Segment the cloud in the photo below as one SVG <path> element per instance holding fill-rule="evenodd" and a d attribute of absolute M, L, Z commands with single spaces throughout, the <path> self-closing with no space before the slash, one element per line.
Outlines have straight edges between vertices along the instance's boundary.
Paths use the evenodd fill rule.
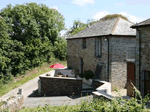
<path fill-rule="evenodd" d="M 130 21 L 135 23 L 136 22 L 140 22 L 146 19 L 139 17 L 137 17 L 126 12 L 120 12 L 116 14 L 122 14 L 122 15 L 127 17 Z M 107 11 L 99 11 L 101 12 L 97 12 L 92 18 L 92 19 L 97 20 L 98 20 L 105 16 L 109 14 L 114 14 Z"/>
<path fill-rule="evenodd" d="M 95 0 L 74 0 L 70 3 L 72 3 L 76 5 L 83 6 L 87 4 L 94 4 L 95 2 Z"/>
<path fill-rule="evenodd" d="M 110 14 L 110 13 L 106 11 L 101 11 L 103 12 L 97 12 L 93 17 L 93 19 L 97 20 L 109 14 Z"/>
<path fill-rule="evenodd" d="M 121 12 L 117 14 L 122 14 L 122 15 L 127 17 L 130 21 L 135 23 L 136 22 L 140 22 L 146 19 L 143 18 L 134 16 L 134 15 L 129 14 L 125 12 Z"/>
<path fill-rule="evenodd" d="M 48 8 L 56 9 L 58 12 L 58 6 L 52 6 L 54 7 L 50 7 Z"/>

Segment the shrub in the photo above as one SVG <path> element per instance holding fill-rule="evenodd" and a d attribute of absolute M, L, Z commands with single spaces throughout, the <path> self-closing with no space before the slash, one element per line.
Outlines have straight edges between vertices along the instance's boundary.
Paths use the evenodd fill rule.
<path fill-rule="evenodd" d="M 84 73 L 80 73 L 79 75 L 82 79 L 83 78 L 85 77 Z"/>
<path fill-rule="evenodd" d="M 94 77 L 94 73 L 90 70 L 84 72 L 85 79 L 88 79 L 86 80 L 91 79 Z"/>
<path fill-rule="evenodd" d="M 92 79 L 94 77 L 94 73 L 90 70 L 86 71 L 85 70 L 83 74 L 79 74 L 79 75 L 81 78 L 85 78 L 87 80 Z"/>

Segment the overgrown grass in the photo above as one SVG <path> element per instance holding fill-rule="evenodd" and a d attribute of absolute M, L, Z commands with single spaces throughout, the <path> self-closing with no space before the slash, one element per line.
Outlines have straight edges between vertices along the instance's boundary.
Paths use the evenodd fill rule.
<path fill-rule="evenodd" d="M 128 18 L 120 14 L 109 14 L 104 17 L 99 20 L 106 20 L 115 18 L 120 17 L 128 21 L 129 21 Z"/>
<path fill-rule="evenodd" d="M 97 99 L 99 98 L 94 98 L 96 99 L 92 99 L 94 100 L 90 102 L 87 100 L 88 101 L 84 101 L 79 105 L 71 106 L 65 105 L 67 106 L 60 106 L 56 107 L 56 106 L 53 107 L 49 105 L 47 105 L 44 107 L 39 107 L 41 106 L 34 108 L 24 108 L 18 112 L 146 112 L 150 111 L 150 110 L 145 107 L 145 105 L 138 103 L 136 99 L 134 98 L 133 98 L 130 100 L 126 100 L 119 98 L 120 99 L 115 99 L 111 101 L 105 100 L 103 98 Z"/>
<path fill-rule="evenodd" d="M 66 61 L 61 61 L 57 60 L 49 64 L 47 63 L 45 63 L 40 67 L 35 68 L 26 72 L 27 73 L 22 76 L 18 76 L 16 79 L 18 80 L 14 82 L 14 81 L 7 84 L 1 85 L 0 86 L 0 96 L 4 95 L 5 94 L 15 88 L 18 87 L 32 79 L 40 75 L 49 71 L 53 70 L 53 69 L 49 67 L 49 66 L 58 62 L 59 63 L 61 63 L 65 65 L 66 67 Z"/>

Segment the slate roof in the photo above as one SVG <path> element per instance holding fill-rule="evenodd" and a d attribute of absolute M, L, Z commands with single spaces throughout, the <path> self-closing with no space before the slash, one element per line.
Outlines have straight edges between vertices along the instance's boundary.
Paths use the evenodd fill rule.
<path fill-rule="evenodd" d="M 131 28 L 136 28 L 141 27 L 150 26 L 150 19 L 148 19 L 146 20 L 141 22 L 131 26 Z"/>
<path fill-rule="evenodd" d="M 66 39 L 76 38 L 91 37 L 98 36 L 111 35 L 109 34 L 114 35 L 129 35 L 134 36 L 136 35 L 136 31 L 133 29 L 129 27 L 134 24 L 130 22 L 119 17 L 117 18 L 116 18 L 105 20 L 101 20 L 95 23 L 88 28 L 85 29 L 76 34 L 71 37 L 70 37 Z"/>

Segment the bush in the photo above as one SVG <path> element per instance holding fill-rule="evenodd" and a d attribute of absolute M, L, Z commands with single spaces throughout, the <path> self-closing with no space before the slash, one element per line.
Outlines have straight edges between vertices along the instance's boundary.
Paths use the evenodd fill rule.
<path fill-rule="evenodd" d="M 80 73 L 79 75 L 82 79 L 83 78 L 85 77 L 84 73 Z"/>
<path fill-rule="evenodd" d="M 94 77 L 94 73 L 90 70 L 86 71 L 85 70 L 83 74 L 79 74 L 79 75 L 81 78 L 85 78 L 87 80 L 92 79 Z"/>

